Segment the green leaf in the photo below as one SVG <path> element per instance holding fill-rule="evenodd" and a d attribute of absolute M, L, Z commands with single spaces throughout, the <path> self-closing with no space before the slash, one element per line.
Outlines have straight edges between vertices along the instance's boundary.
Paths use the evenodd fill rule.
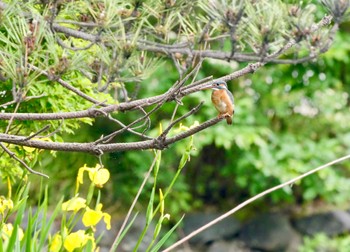
<path fill-rule="evenodd" d="M 51 216 L 47 223 L 46 221 L 47 215 L 47 207 L 46 203 L 48 202 L 43 203 L 39 208 L 38 211 L 41 211 L 43 215 L 43 221 L 42 225 L 43 225 L 40 231 L 40 238 L 38 246 L 38 249 L 41 250 L 43 249 L 47 242 L 48 236 L 49 238 L 49 233 L 55 220 L 59 213 L 61 213 L 61 209 L 63 200 L 63 196 L 60 201 L 57 204 L 54 210 L 51 215 Z"/>
<path fill-rule="evenodd" d="M 117 248 L 120 243 L 131 227 L 135 220 L 138 215 L 138 213 L 136 213 L 132 219 L 125 228 L 119 238 L 113 246 L 112 245 L 111 251 L 116 251 Z"/>
<path fill-rule="evenodd" d="M 155 252 L 159 251 L 159 250 L 162 246 L 169 238 L 170 236 L 175 230 L 181 222 L 184 217 L 183 215 L 180 220 L 168 231 L 156 245 L 152 248 L 151 252 Z"/>
<path fill-rule="evenodd" d="M 148 226 L 151 222 L 153 218 L 153 211 L 154 199 L 155 193 L 155 189 L 153 186 L 151 193 L 150 198 L 147 209 L 146 214 L 146 225 Z"/>

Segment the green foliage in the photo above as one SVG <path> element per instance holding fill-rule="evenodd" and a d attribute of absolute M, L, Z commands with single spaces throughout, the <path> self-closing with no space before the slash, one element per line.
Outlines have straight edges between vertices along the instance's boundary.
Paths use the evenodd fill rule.
<path fill-rule="evenodd" d="M 324 234 L 320 233 L 312 237 L 304 237 L 304 243 L 300 249 L 299 248 L 299 252 L 303 252 L 324 251 L 333 251 L 344 252 L 348 251 L 348 249 L 350 245 L 350 236 L 346 235 L 339 237 L 328 237 Z"/>

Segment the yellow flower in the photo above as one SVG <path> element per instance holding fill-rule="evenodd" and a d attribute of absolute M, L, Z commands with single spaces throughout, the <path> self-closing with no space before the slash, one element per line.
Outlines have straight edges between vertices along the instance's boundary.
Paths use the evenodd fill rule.
<path fill-rule="evenodd" d="M 2 227 L 2 238 L 5 240 L 9 239 L 11 236 L 14 228 L 12 224 L 13 223 L 7 223 L 9 224 L 4 224 Z M 23 230 L 19 227 L 18 226 L 17 235 L 20 241 L 23 239 L 24 235 Z"/>
<path fill-rule="evenodd" d="M 27 152 L 33 152 L 35 149 L 36 148 L 25 146 L 23 146 L 23 149 Z"/>
<path fill-rule="evenodd" d="M 82 220 L 83 224 L 87 227 L 92 227 L 97 225 L 103 217 L 103 219 L 106 225 L 106 229 L 109 230 L 111 229 L 111 223 L 110 225 L 111 217 L 108 213 L 101 212 L 102 206 L 101 202 L 96 208 L 96 210 L 90 209 L 88 206 L 82 218 Z"/>
<path fill-rule="evenodd" d="M 196 120 L 190 127 L 184 126 L 181 122 L 179 128 L 174 131 L 176 132 L 186 131 L 188 130 L 198 126 L 199 124 L 198 120 L 197 122 Z"/>
<path fill-rule="evenodd" d="M 62 204 L 62 210 L 65 211 L 74 211 L 75 213 L 77 212 L 81 209 L 86 207 L 86 199 L 79 197 L 75 197 L 63 203 Z"/>
<path fill-rule="evenodd" d="M 11 210 L 13 207 L 13 203 L 11 199 L 7 199 L 3 196 L 0 196 L 0 213 L 3 214 L 7 210 Z"/>
<path fill-rule="evenodd" d="M 89 177 L 90 179 L 97 187 L 102 188 L 104 184 L 108 181 L 110 177 L 110 173 L 109 172 L 106 168 L 102 168 L 98 163 L 95 168 L 92 168 L 86 167 L 86 163 L 83 167 L 79 168 L 77 179 L 77 188 L 79 184 L 83 184 L 83 174 L 85 171 L 88 172 Z"/>
<path fill-rule="evenodd" d="M 85 234 L 85 231 L 83 230 L 79 230 L 77 231 L 72 233 L 68 235 L 67 236 L 64 241 L 64 247 L 67 251 L 71 252 L 75 250 L 76 249 L 81 248 L 85 246 L 89 240 L 91 240 L 93 249 L 94 250 L 96 246 L 94 238 L 92 235 Z"/>
<path fill-rule="evenodd" d="M 50 242 L 49 251 L 52 252 L 56 252 L 60 251 L 60 250 L 62 246 L 62 236 L 58 233 L 54 235 Z"/>

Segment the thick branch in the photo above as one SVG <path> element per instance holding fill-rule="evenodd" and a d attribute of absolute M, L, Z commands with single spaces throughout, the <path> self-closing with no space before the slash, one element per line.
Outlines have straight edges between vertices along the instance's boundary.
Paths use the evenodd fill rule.
<path fill-rule="evenodd" d="M 51 142 L 35 140 L 24 140 L 27 138 L 23 136 L 10 135 L 6 134 L 0 134 L 0 142 L 4 142 L 14 144 L 21 146 L 34 147 L 32 148 L 51 150 L 57 151 L 78 152 L 83 152 L 95 154 L 100 155 L 101 153 L 123 151 L 135 150 L 158 149 L 166 149 L 169 145 L 174 143 L 203 130 L 216 124 L 223 119 L 221 118 L 215 118 L 205 122 L 202 124 L 192 128 L 173 137 L 160 140 L 158 139 L 127 143 L 94 144 L 93 142 L 87 143 L 67 143 Z"/>

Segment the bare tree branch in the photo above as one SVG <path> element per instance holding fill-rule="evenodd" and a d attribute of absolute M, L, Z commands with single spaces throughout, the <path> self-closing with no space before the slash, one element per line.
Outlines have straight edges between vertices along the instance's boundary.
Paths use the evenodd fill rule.
<path fill-rule="evenodd" d="M 23 100 L 22 102 L 24 102 L 34 99 L 38 99 L 46 96 L 46 94 L 40 94 L 42 95 L 32 96 L 26 96 Z M 3 104 L 0 105 L 0 107 L 6 107 L 16 103 L 18 101 L 14 100 L 13 101 L 7 102 Z"/>
<path fill-rule="evenodd" d="M 159 103 L 156 107 L 154 107 L 151 111 L 147 113 L 143 116 L 137 119 L 133 122 L 119 130 L 112 133 L 94 142 L 95 144 L 104 143 L 110 142 L 114 137 L 126 131 L 139 122 L 143 121 L 145 119 L 149 118 L 149 114 L 150 115 L 157 110 L 163 105 L 163 103 Z"/>
<path fill-rule="evenodd" d="M 41 149 L 51 150 L 58 151 L 79 152 L 83 152 L 95 154 L 99 155 L 102 151 L 104 153 L 121 151 L 138 150 L 155 149 L 159 149 L 161 150 L 167 148 L 169 145 L 188 137 L 203 130 L 216 124 L 224 118 L 214 118 L 207 121 L 202 124 L 192 128 L 173 137 L 169 138 L 148 140 L 136 142 L 126 143 L 95 144 L 94 142 L 84 143 L 76 143 L 78 142 L 67 143 L 51 142 L 35 140 L 24 140 L 28 137 L 6 134 L 0 133 L 0 142 L 4 142 L 13 144 Z"/>
<path fill-rule="evenodd" d="M 63 33 L 67 35 L 67 36 L 71 36 L 77 38 L 83 39 L 95 43 L 99 42 L 101 40 L 99 36 L 97 35 L 90 34 L 80 31 L 79 31 L 59 25 L 53 22 L 52 27 L 55 31 Z"/>

